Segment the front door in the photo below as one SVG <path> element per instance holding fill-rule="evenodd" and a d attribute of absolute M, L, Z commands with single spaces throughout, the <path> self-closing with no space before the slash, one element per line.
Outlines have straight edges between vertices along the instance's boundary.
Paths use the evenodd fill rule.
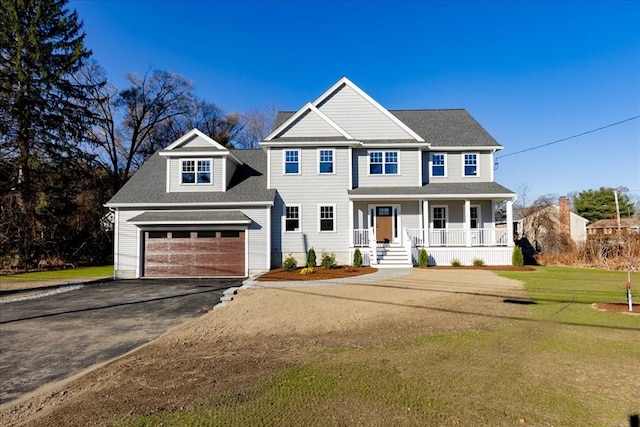
<path fill-rule="evenodd" d="M 393 213 L 392 207 L 388 206 L 383 207 L 376 207 L 376 241 L 379 243 L 389 243 L 393 241 Z"/>

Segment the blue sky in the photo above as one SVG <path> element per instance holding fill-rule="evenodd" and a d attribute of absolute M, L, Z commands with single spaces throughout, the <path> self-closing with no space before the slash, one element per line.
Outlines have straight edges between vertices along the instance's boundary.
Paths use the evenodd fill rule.
<path fill-rule="evenodd" d="M 126 72 L 145 73 L 150 67 L 181 74 L 193 82 L 198 96 L 228 112 L 273 106 L 294 111 L 318 96 L 344 75 L 388 109 L 466 108 L 504 147 L 497 159 L 496 181 L 520 194 L 526 186 L 528 202 L 541 195 L 561 195 L 602 187 L 627 187 L 632 197 L 640 198 L 640 118 L 580 137 L 516 155 L 508 155 L 640 115 L 640 1 L 536 1 L 387 1 L 157 1 L 71 0 L 68 7 L 76 9 L 87 33 L 86 43 L 113 82 L 121 88 Z"/>

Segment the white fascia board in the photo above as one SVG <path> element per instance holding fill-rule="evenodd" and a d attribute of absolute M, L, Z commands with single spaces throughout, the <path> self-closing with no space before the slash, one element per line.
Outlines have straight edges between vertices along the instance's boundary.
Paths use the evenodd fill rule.
<path fill-rule="evenodd" d="M 434 147 L 431 147 L 431 151 L 483 151 L 487 150 L 495 152 L 503 149 L 502 145 L 498 147 L 494 146 L 438 146 Z"/>
<path fill-rule="evenodd" d="M 315 105 L 311 105 L 311 111 L 315 112 L 317 114 L 326 122 L 333 128 L 346 138 L 350 140 L 354 140 L 356 138 L 354 138 L 347 132 L 339 126 L 332 120 L 326 115 L 318 109 Z"/>
<path fill-rule="evenodd" d="M 131 208 L 135 209 L 140 208 L 169 208 L 176 207 L 174 208 L 197 207 L 210 207 L 215 208 L 224 207 L 235 210 L 250 206 L 272 206 L 274 205 L 273 201 L 255 201 L 253 202 L 223 203 L 200 202 L 188 203 L 110 203 L 104 204 L 105 207 L 110 208 Z"/>
<path fill-rule="evenodd" d="M 199 137 L 203 139 L 209 143 L 214 147 L 220 150 L 229 150 L 223 146 L 197 129 L 196 127 L 190 131 L 164 149 L 167 150 L 171 150 L 181 145 L 187 141 L 195 136 Z"/>
<path fill-rule="evenodd" d="M 396 148 L 419 148 L 425 150 L 430 148 L 430 144 L 426 142 L 411 142 L 403 143 L 391 142 L 393 143 L 388 142 L 384 142 L 376 143 L 367 142 L 362 144 L 362 148 L 377 148 L 389 150 Z"/>
<path fill-rule="evenodd" d="M 318 105 L 324 101 L 329 96 L 337 90 L 340 86 L 344 84 L 348 86 L 371 104 L 393 122 L 418 141 L 423 142 L 425 140 L 421 137 L 381 105 L 365 92 L 357 86 L 346 77 L 343 77 L 313 102 L 313 105 Z"/>
<path fill-rule="evenodd" d="M 263 147 L 292 147 L 325 146 L 329 146 L 333 147 L 340 146 L 353 147 L 362 146 L 362 142 L 354 140 L 352 141 L 344 141 L 289 141 L 283 142 L 279 141 L 267 142 L 262 142 L 259 144 Z"/>
<path fill-rule="evenodd" d="M 178 152 L 174 152 L 160 151 L 159 154 L 162 157 L 197 157 L 201 156 L 216 157 L 230 157 L 233 161 L 239 165 L 243 165 L 243 162 L 231 153 L 231 152 L 227 150 L 225 151 L 196 151 L 184 152 L 186 151 Z"/>
<path fill-rule="evenodd" d="M 378 200 L 413 200 L 417 199 L 422 200 L 431 200 L 435 199 L 444 200 L 482 199 L 490 198 L 499 199 L 504 199 L 514 197 L 515 193 L 504 193 L 502 194 L 476 194 L 448 195 L 447 194 L 441 195 L 415 194 L 401 195 L 403 194 L 393 195 L 350 195 L 348 199 L 355 200 L 369 200 L 373 201 Z"/>
<path fill-rule="evenodd" d="M 132 221 L 130 220 L 126 222 L 136 225 L 168 225 L 166 224 L 175 225 L 246 225 L 251 224 L 252 220 L 232 221 L 223 221 L 225 220 L 210 221 L 205 220 L 199 221 L 175 221 L 171 220 L 167 221 Z"/>

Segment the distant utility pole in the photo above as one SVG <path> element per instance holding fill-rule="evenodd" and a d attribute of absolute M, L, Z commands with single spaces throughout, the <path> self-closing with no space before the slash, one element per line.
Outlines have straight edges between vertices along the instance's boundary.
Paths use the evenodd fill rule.
<path fill-rule="evenodd" d="M 633 310 L 632 306 L 631 285 L 631 236 L 630 231 L 628 234 L 629 240 L 627 243 L 628 250 L 627 273 L 627 296 L 629 311 L 632 312 Z M 621 231 L 621 223 L 619 207 L 618 196 L 618 190 L 614 190 L 614 196 L 616 207 L 617 218 L 618 228 L 618 235 L 621 240 L 624 241 Z"/>

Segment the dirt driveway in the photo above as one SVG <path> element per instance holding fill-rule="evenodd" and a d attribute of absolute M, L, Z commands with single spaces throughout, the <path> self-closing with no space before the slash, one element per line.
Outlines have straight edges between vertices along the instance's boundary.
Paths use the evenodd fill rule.
<path fill-rule="evenodd" d="M 416 269 L 401 277 L 378 280 L 380 276 L 362 276 L 358 282 L 323 285 L 284 286 L 255 282 L 257 287 L 243 290 L 224 308 L 211 311 L 168 332 L 154 342 L 79 377 L 47 386 L 27 397 L 0 408 L 0 419 L 3 426 L 25 425 L 36 426 L 65 425 L 107 425 L 127 415 L 177 409 L 200 401 L 218 393 L 236 393 L 239 397 L 253 384 L 286 367 L 307 360 L 322 349 L 339 347 L 360 348 L 379 344 L 395 338 L 485 327 L 497 318 L 523 318 L 528 309 L 525 305 L 503 303 L 504 298 L 521 298 L 525 296 L 520 284 L 485 271 L 427 270 Z"/>
<path fill-rule="evenodd" d="M 239 281 L 221 280 L 196 280 L 136 280 L 96 282 L 84 285 L 57 286 L 26 293 L 21 292 L 3 296 L 0 306 L 0 377 L 2 381 L 0 392 L 0 403 L 6 403 L 45 384 L 62 379 L 98 363 L 107 361 L 156 338 L 169 329 L 191 318 L 204 314 L 219 302 L 223 290 L 233 286 L 240 286 Z"/>

